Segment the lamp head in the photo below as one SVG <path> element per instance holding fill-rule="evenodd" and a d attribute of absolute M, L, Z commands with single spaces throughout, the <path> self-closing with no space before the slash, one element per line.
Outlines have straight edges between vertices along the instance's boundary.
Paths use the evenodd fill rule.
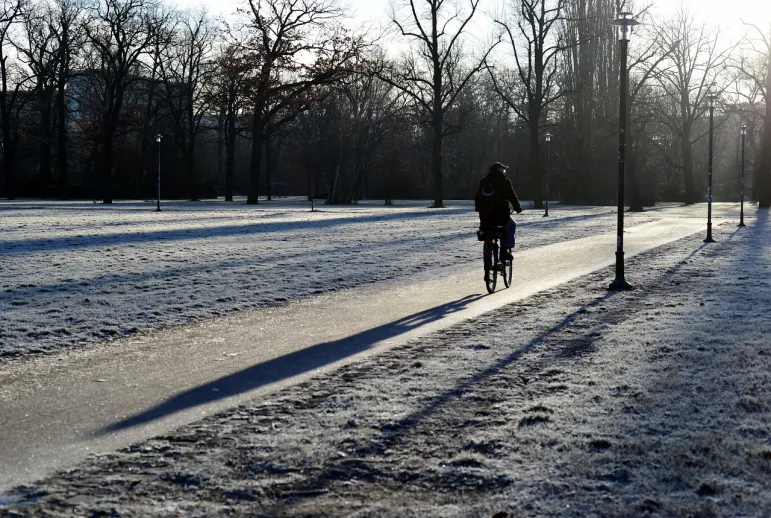
<path fill-rule="evenodd" d="M 162 135 L 159 133 L 158 133 L 155 138 L 157 143 L 160 143 L 162 139 Z"/>
<path fill-rule="evenodd" d="M 717 96 L 713 94 L 711 94 L 707 96 L 708 104 L 710 108 L 714 108 L 716 105 L 717 100 Z"/>
<path fill-rule="evenodd" d="M 550 132 L 548 132 L 545 134 L 545 138 L 546 142 L 550 142 L 551 140 L 551 136 L 552 136 Z"/>
<path fill-rule="evenodd" d="M 618 17 L 611 23 L 620 27 L 619 41 L 629 41 L 632 27 L 641 24 L 636 20 L 635 20 L 631 12 L 622 11 L 618 13 Z"/>
<path fill-rule="evenodd" d="M 747 128 L 746 124 L 742 124 L 742 125 L 740 128 L 741 135 L 744 136 L 747 134 Z"/>

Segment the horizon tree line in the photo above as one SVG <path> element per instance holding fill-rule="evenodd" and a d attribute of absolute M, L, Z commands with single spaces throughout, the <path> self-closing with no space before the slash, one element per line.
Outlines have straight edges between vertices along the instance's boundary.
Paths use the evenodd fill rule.
<path fill-rule="evenodd" d="M 749 24 L 746 40 L 725 44 L 718 33 L 682 8 L 667 19 L 654 19 L 648 7 L 626 0 L 511 0 L 499 11 L 487 16 L 479 0 L 449 3 L 442 0 L 393 0 L 389 14 L 391 32 L 381 38 L 346 28 L 347 14 L 335 0 L 251 0 L 226 20 L 215 19 L 202 10 L 178 11 L 159 0 L 3 0 L 0 16 L 0 108 L 3 196 L 92 197 L 111 204 L 114 198 L 149 196 L 160 164 L 166 194 L 196 200 L 221 193 L 231 202 L 235 193 L 246 194 L 249 205 L 288 192 L 326 199 L 327 203 L 354 203 L 365 197 L 429 197 L 438 208 L 449 198 L 471 198 L 487 164 L 500 160 L 510 164 L 510 175 L 520 196 L 542 206 L 545 169 L 543 133 L 552 132 L 552 192 L 566 203 L 613 204 L 615 192 L 619 62 L 616 31 L 610 22 L 619 11 L 630 10 L 642 21 L 630 45 L 627 186 L 631 211 L 660 201 L 694 203 L 704 199 L 708 96 L 720 96 L 716 118 L 715 198 L 729 200 L 738 197 L 738 127 L 749 126 L 747 173 L 751 199 L 771 206 L 771 109 L 766 101 L 771 84 L 771 29 Z M 395 53 L 381 41 L 399 42 L 401 50 Z M 490 32 L 480 39 L 480 25 Z"/>

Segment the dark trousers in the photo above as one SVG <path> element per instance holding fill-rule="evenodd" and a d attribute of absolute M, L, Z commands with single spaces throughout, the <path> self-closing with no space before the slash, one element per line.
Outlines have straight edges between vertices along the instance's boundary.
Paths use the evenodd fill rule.
<path fill-rule="evenodd" d="M 508 221 L 504 226 L 506 233 L 506 240 L 501 245 L 502 249 L 510 248 L 514 248 L 515 244 L 516 222 L 510 217 Z"/>

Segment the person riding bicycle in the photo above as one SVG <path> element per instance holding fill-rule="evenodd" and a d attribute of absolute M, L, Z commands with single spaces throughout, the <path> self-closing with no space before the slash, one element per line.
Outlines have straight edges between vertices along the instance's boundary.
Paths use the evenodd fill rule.
<path fill-rule="evenodd" d="M 509 249 L 513 248 L 515 243 L 516 224 L 512 218 L 509 208 L 509 202 L 518 214 L 522 212 L 522 207 L 510 181 L 505 174 L 509 167 L 499 162 L 490 165 L 488 174 L 480 181 L 478 190 L 475 199 L 475 207 L 480 217 L 480 228 L 503 227 L 506 233 L 506 239 L 500 248 L 500 260 L 503 261 L 512 259 Z"/>

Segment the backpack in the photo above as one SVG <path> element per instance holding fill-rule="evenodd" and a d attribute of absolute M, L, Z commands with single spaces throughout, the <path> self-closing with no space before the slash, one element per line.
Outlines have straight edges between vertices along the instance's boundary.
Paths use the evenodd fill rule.
<path fill-rule="evenodd" d="M 497 199 L 495 186 L 492 182 L 483 180 L 480 184 L 477 192 L 475 196 L 475 211 L 479 213 L 480 219 L 484 220 L 496 217 L 497 208 L 499 204 Z"/>

